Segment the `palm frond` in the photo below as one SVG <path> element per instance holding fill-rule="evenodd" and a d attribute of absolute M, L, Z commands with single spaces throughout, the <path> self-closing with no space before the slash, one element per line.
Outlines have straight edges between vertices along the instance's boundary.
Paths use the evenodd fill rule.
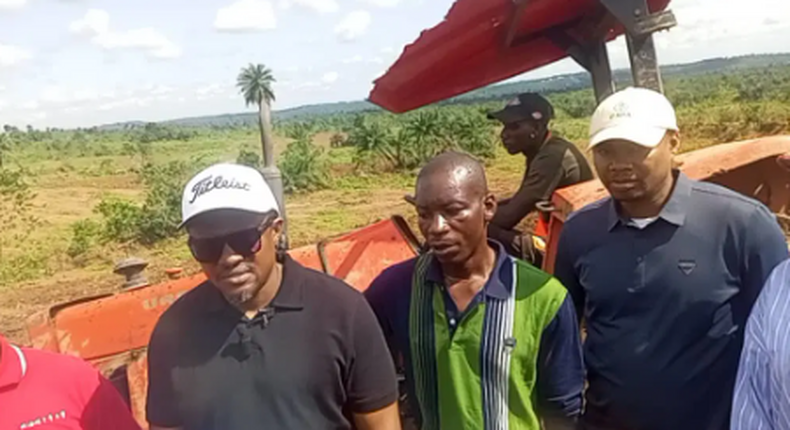
<path fill-rule="evenodd" d="M 246 105 L 256 104 L 259 105 L 264 102 L 270 103 L 276 99 L 272 87 L 272 83 L 276 81 L 271 70 L 262 64 L 251 64 L 241 69 L 237 77 L 237 81 L 236 85 L 244 98 Z"/>

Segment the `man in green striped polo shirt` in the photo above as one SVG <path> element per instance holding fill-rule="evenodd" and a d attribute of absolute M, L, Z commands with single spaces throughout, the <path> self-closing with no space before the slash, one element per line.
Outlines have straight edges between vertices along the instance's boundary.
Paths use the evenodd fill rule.
<path fill-rule="evenodd" d="M 488 189 L 483 167 L 469 155 L 449 151 L 433 159 L 421 171 L 417 180 L 415 202 L 419 217 L 419 227 L 430 250 L 419 257 L 388 268 L 374 281 L 366 293 L 396 359 L 402 359 L 405 366 L 408 391 L 419 427 L 424 430 L 541 430 L 541 420 L 549 430 L 572 428 L 581 408 L 584 373 L 580 339 L 574 308 L 565 288 L 550 275 L 508 255 L 500 244 L 487 238 L 487 227 L 496 210 L 496 200 Z"/>

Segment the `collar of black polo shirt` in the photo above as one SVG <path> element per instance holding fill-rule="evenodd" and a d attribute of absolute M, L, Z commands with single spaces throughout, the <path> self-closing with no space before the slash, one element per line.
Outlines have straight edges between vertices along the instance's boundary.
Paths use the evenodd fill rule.
<path fill-rule="evenodd" d="M 674 170 L 673 174 L 675 178 L 675 183 L 669 199 L 659 213 L 658 217 L 674 225 L 679 227 L 684 224 L 688 206 L 691 202 L 691 195 L 692 185 L 691 181 L 685 174 L 678 170 Z M 610 199 L 608 206 L 608 228 L 610 232 L 619 224 L 628 225 L 628 220 L 620 212 L 618 203 L 614 199 Z"/>
<path fill-rule="evenodd" d="M 262 352 L 263 346 L 254 341 L 251 329 L 257 325 L 264 329 L 268 326 L 271 320 L 279 313 L 284 312 L 301 311 L 304 307 L 304 281 L 301 269 L 291 257 L 286 255 L 283 264 L 283 274 L 280 287 L 272 302 L 258 312 L 251 320 L 240 310 L 229 303 L 221 294 L 218 289 L 212 286 L 212 293 L 207 304 L 207 311 L 216 316 L 225 316 L 238 320 L 235 329 L 238 340 L 234 345 L 238 359 L 244 360 L 250 357 L 255 350 Z"/>
<path fill-rule="evenodd" d="M 304 305 L 304 280 L 301 271 L 297 264 L 290 256 L 286 255 L 283 262 L 283 273 L 280 288 L 270 304 L 260 311 L 256 318 L 265 318 L 267 323 L 278 311 L 298 311 L 303 309 Z M 227 301 L 216 288 L 212 288 L 216 292 L 207 305 L 207 311 L 211 313 L 218 313 L 233 312 L 238 314 L 239 318 L 246 318 L 242 312 Z"/>

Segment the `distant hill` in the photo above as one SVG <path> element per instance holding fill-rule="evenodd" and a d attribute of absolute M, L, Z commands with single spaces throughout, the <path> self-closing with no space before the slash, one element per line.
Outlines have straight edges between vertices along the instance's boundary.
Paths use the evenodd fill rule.
<path fill-rule="evenodd" d="M 522 92 L 533 92 L 550 93 L 577 90 L 587 88 L 591 85 L 590 76 L 585 71 L 539 79 L 521 81 L 504 84 L 495 84 L 440 102 L 442 104 L 466 103 L 505 99 Z M 713 58 L 691 63 L 661 66 L 663 78 L 692 76 L 710 73 L 728 73 L 748 69 L 790 64 L 790 53 L 782 53 Z M 366 101 L 350 101 L 302 106 L 273 112 L 273 121 L 304 120 L 323 116 L 381 110 L 378 106 Z M 257 113 L 237 113 L 177 119 L 161 122 L 165 124 L 183 126 L 219 126 L 257 124 Z M 619 69 L 612 72 L 614 79 L 618 84 L 632 82 L 631 74 L 629 69 Z M 128 128 L 145 124 L 138 121 L 106 125 L 99 128 L 106 129 Z"/>

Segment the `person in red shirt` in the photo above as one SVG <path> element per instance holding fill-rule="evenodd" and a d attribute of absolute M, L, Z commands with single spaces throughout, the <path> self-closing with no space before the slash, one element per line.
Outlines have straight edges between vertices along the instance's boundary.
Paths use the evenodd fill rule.
<path fill-rule="evenodd" d="M 30 429 L 97 430 L 140 430 L 128 407 L 114 386 L 88 363 L 78 358 L 40 350 L 16 347 L 0 335 L 0 430 Z"/>

